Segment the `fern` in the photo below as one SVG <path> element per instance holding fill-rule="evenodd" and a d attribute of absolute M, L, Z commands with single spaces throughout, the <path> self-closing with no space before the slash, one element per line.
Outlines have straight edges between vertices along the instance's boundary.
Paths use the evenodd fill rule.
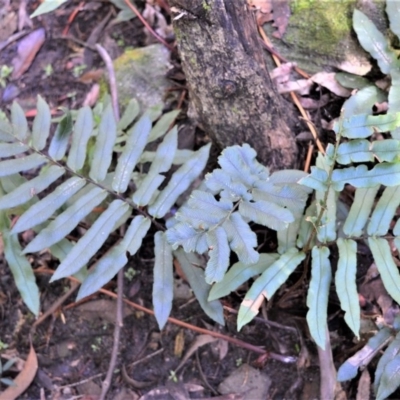
<path fill-rule="evenodd" d="M 365 15 L 356 10 L 354 14 L 354 27 L 362 45 L 377 60 L 382 72 L 392 75 L 392 85 L 388 94 L 370 85 L 360 90 L 344 104 L 341 116 L 335 125 L 336 143 L 327 147 L 326 154 L 319 154 L 315 165 L 308 176 L 302 177 L 300 171 L 282 171 L 271 174 L 256 162 L 254 153 L 247 145 L 226 148 L 219 159 L 220 168 L 208 175 L 203 185 L 177 213 L 167 232 L 167 236 L 174 250 L 181 246 L 186 252 L 208 253 L 208 262 L 205 271 L 206 282 L 213 284 L 209 300 L 225 296 L 251 278 L 255 278 L 240 307 L 237 324 L 239 329 L 255 317 L 264 299 L 269 299 L 303 260 L 307 252 L 311 250 L 311 279 L 307 299 L 308 310 L 307 319 L 311 334 L 318 346 L 325 348 L 328 296 L 330 286 L 333 277 L 345 320 L 355 336 L 360 337 L 360 309 L 355 278 L 357 265 L 357 240 L 368 244 L 388 293 L 400 304 L 400 275 L 392 256 L 391 241 L 400 251 L 400 220 L 391 230 L 391 223 L 395 217 L 400 200 L 400 64 L 394 51 Z M 339 380 L 350 379 L 356 375 L 358 367 L 367 365 L 377 351 L 393 340 L 379 363 L 375 384 L 378 398 L 382 399 L 394 391 L 400 384 L 398 373 L 400 362 L 398 335 L 394 338 L 387 329 L 383 329 L 367 345 L 365 353 L 356 356 L 362 363 L 349 360 L 339 371 Z M 248 223 L 252 221 L 277 231 L 278 253 L 258 255 L 256 251 L 257 240 Z M 356 188 L 354 201 L 341 226 L 337 219 L 340 193 L 348 184 Z M 392 1 L 387 1 L 388 15 L 393 32 L 398 34 L 400 10 Z M 329 257 L 332 244 L 337 244 L 339 255 L 338 266 L 334 278 Z M 389 112 L 385 115 L 372 115 L 372 105 L 385 100 L 389 101 Z M 375 132 L 391 132 L 392 139 L 370 140 Z M 229 251 L 235 252 L 240 261 L 229 269 Z M 304 214 L 304 208 L 311 189 L 314 199 Z M 384 190 L 378 199 L 377 194 L 382 185 Z"/>
<path fill-rule="evenodd" d="M 165 232 L 161 220 L 169 213 L 179 197 L 203 170 L 209 153 L 209 145 L 195 152 L 177 150 L 177 128 L 167 129 L 178 114 L 172 112 L 160 117 L 162 108 L 156 107 L 140 115 L 138 104 L 132 100 L 119 121 L 115 121 L 110 104 L 98 104 L 94 111 L 85 106 L 76 113 L 67 111 L 59 121 L 54 134 L 50 135 L 52 123 L 48 104 L 38 97 L 38 112 L 30 131 L 22 109 L 15 102 L 11 108 L 11 121 L 0 121 L 0 225 L 5 244 L 5 255 L 19 290 L 29 309 L 37 315 L 40 305 L 34 274 L 24 254 L 48 248 L 61 262 L 54 274 L 52 281 L 74 274 L 82 281 L 78 299 L 96 291 L 113 277 L 139 249 L 152 224 L 156 227 L 153 301 L 156 318 L 161 329 L 166 322 L 173 302 L 173 257 L 178 260 L 204 311 L 217 322 L 224 324 L 222 307 L 218 300 L 251 279 L 255 279 L 240 305 L 237 324 L 239 330 L 256 316 L 263 301 L 271 298 L 310 253 L 311 277 L 307 298 L 307 319 L 311 335 L 319 347 L 325 348 L 328 298 L 331 282 L 335 282 L 336 290 L 346 322 L 357 338 L 360 333 L 360 310 L 355 279 L 357 242 L 364 241 L 369 247 L 388 293 L 400 304 L 400 274 L 392 256 L 391 241 L 400 251 L 400 220 L 391 228 L 400 200 L 400 64 L 385 38 L 361 12 L 354 11 L 354 28 L 363 47 L 377 60 L 382 72 L 391 75 L 392 85 L 388 94 L 371 85 L 365 86 L 345 102 L 341 115 L 334 127 L 336 142 L 327 146 L 326 154 L 319 154 L 310 174 L 295 170 L 271 172 L 256 160 L 256 152 L 246 144 L 225 148 L 218 160 L 220 167 L 208 174 L 201 185 L 166 223 Z M 399 321 L 395 320 L 394 332 L 384 326 L 354 358 L 349 359 L 339 370 L 338 380 L 351 379 L 384 347 L 390 343 L 379 363 L 374 385 L 379 398 L 383 398 L 399 387 Z M 278 246 L 275 253 L 259 254 L 257 238 L 251 223 L 256 223 L 277 232 Z M 338 199 L 347 184 L 355 188 L 354 200 L 342 223 L 338 217 L 342 205 Z M 119 227 L 126 226 L 126 233 L 92 266 L 91 260 Z M 89 217 L 94 221 L 75 245 L 66 236 Z M 391 30 L 397 35 L 400 11 L 393 1 L 387 1 Z M 18 239 L 18 233 L 33 228 L 38 234 L 23 250 Z M 372 105 L 388 99 L 389 111 L 386 115 L 372 115 Z M 337 244 L 339 255 L 337 270 L 333 276 L 330 260 L 330 248 Z M 391 139 L 373 140 L 374 132 L 390 132 Z M 147 144 L 163 137 L 155 152 L 146 151 Z M 180 165 L 167 183 L 165 174 L 174 165 Z M 240 260 L 230 268 L 231 252 Z M 27 181 L 25 172 L 34 170 L 34 177 Z M 93 211 L 96 207 L 104 210 L 96 219 Z M 204 258 L 206 262 L 205 270 L 198 268 Z M 11 217 L 21 215 L 12 226 Z M 151 163 L 145 173 L 144 163 Z"/>
<path fill-rule="evenodd" d="M 50 132 L 52 123 L 49 106 L 42 98 L 38 96 L 37 113 L 30 132 L 27 121 L 20 106 L 15 102 L 11 108 L 11 121 L 2 120 L 0 126 L 0 226 L 5 244 L 5 255 L 24 301 L 34 314 L 39 314 L 39 294 L 32 268 L 24 255 L 48 248 L 61 262 L 52 277 L 52 281 L 74 274 L 83 279 L 78 298 L 94 293 L 115 276 L 117 272 L 127 264 L 128 258 L 137 252 L 153 221 L 160 230 L 163 226 L 154 219 L 164 217 L 178 198 L 201 172 L 208 158 L 209 144 L 196 152 L 182 152 L 177 149 L 177 128 L 168 129 L 177 112 L 166 113 L 153 127 L 152 122 L 160 116 L 161 108 L 157 107 L 146 112 L 135 121 L 139 111 L 137 103 L 132 101 L 119 122 L 114 119 L 111 105 L 98 105 L 94 115 L 90 108 L 84 107 L 74 114 L 68 111 L 60 120 L 51 138 Z M 155 243 L 155 290 L 153 296 L 156 315 L 161 327 L 165 324 L 172 303 L 172 254 L 162 232 L 157 232 Z M 87 271 L 86 267 L 116 229 L 127 223 L 128 227 L 122 240 L 116 243 Z M 66 240 L 67 235 L 88 217 L 95 218 L 93 211 L 97 206 L 104 210 L 75 245 Z M 36 237 L 22 250 L 17 234 L 29 229 L 37 231 Z M 163 190 L 159 189 L 172 165 L 177 163 L 181 164 Z M 145 152 L 146 144 L 165 136 L 155 152 Z M 36 176 L 28 181 L 24 176 L 24 172 L 34 169 Z M 143 165 L 148 159 L 152 160 L 149 171 L 145 174 Z M 112 161 L 116 150 L 120 153 L 115 167 Z M 11 228 L 11 215 L 20 215 Z M 214 312 L 212 316 L 219 321 L 223 319 Z M 52 191 L 49 186 L 58 182 L 56 188 Z M 166 279 L 166 270 L 171 278 Z"/>

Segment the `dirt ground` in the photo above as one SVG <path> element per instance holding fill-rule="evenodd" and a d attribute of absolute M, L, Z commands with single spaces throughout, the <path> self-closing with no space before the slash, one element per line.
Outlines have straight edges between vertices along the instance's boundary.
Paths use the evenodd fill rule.
<path fill-rule="evenodd" d="M 262 385 L 265 390 L 259 399 L 298 399 L 309 400 L 319 398 L 319 373 L 317 352 L 306 327 L 306 287 L 302 286 L 284 302 L 280 301 L 301 275 L 301 271 L 296 271 L 255 320 L 238 333 L 236 329 L 236 311 L 247 288 L 244 287 L 224 300 L 226 325 L 221 327 L 207 317 L 194 299 L 186 283 L 177 279 L 177 287 L 183 295 L 177 296 L 171 315 L 177 319 L 211 331 L 216 331 L 280 355 L 282 360 L 264 357 L 258 353 L 220 339 L 216 340 L 169 322 L 161 333 L 153 316 L 126 305 L 117 363 L 108 397 L 110 399 L 164 399 L 213 398 L 222 400 L 254 398 L 251 390 Z M 69 2 L 57 11 L 31 21 L 24 19 L 21 9 L 29 15 L 38 5 L 37 1 L 12 1 L 7 9 L 7 1 L 3 0 L 3 9 L 25 21 L 25 30 L 45 28 L 45 41 L 26 70 L 17 78 L 5 77 L 0 88 L 0 108 L 6 112 L 13 100 L 17 100 L 28 115 L 33 116 L 37 93 L 47 100 L 53 109 L 62 106 L 70 108 L 80 107 L 98 80 L 97 71 L 104 66 L 98 54 L 83 46 L 91 38 L 105 45 L 114 59 L 128 47 L 142 47 L 154 41 L 145 31 L 138 18 L 115 25 L 106 24 L 105 28 L 96 33 L 96 29 L 104 20 L 116 16 L 116 10 L 109 1 Z M 82 302 L 75 304 L 73 295 L 47 319 L 38 326 L 31 341 L 38 355 L 39 369 L 32 383 L 21 399 L 97 399 L 109 365 L 113 338 L 116 305 L 112 297 L 99 293 Z M 0 256 L 0 352 L 3 362 L 12 355 L 25 359 L 29 351 L 29 334 L 34 318 L 22 302 L 6 263 Z M 153 253 L 152 235 L 148 234 L 141 249 L 132 259 L 126 268 L 124 292 L 127 300 L 151 309 Z M 68 279 L 49 284 L 48 269 L 55 269 L 57 264 L 47 252 L 30 257 L 41 293 L 42 312 L 48 310 L 72 286 Z M 335 360 L 337 366 L 355 352 L 352 337 L 344 322 L 337 299 L 332 291 L 329 313 L 329 323 Z M 20 38 L 15 38 L 0 53 L 0 67 L 13 65 Z M 248 389 L 244 394 L 238 390 L 222 391 L 220 384 L 234 372 L 245 370 L 245 374 L 235 379 Z M 10 18 L 0 30 L 9 37 L 19 31 Z M 361 251 L 359 256 L 364 260 L 359 279 L 370 265 L 370 255 Z M 355 398 L 356 388 L 355 383 L 343 385 L 348 398 Z M 15 368 L 2 376 L 13 378 L 19 373 Z M 110 282 L 106 289 L 112 292 L 116 289 L 116 282 Z M 340 105 L 331 103 L 329 112 L 340 110 Z M 31 238 L 27 235 L 21 238 L 25 245 Z M 174 76 L 184 79 L 178 68 Z M 79 9 L 74 19 L 69 22 L 72 15 Z M 173 63 L 179 66 L 176 55 Z M 191 356 L 185 362 L 185 353 Z M 64 37 L 66 27 L 68 39 Z M 176 81 L 170 81 L 173 88 Z M 185 100 L 183 108 L 188 108 Z"/>

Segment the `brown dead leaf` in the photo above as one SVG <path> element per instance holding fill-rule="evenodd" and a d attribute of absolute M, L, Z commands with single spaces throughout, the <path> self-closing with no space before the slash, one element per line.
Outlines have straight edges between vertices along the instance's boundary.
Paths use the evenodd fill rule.
<path fill-rule="evenodd" d="M 32 63 L 36 55 L 42 46 L 45 40 L 45 32 L 44 28 L 39 28 L 23 38 L 19 43 L 17 53 L 12 62 L 13 67 L 12 80 L 17 79 L 21 77 L 24 72 L 28 70 Z"/>
<path fill-rule="evenodd" d="M 324 107 L 328 103 L 330 98 L 328 94 L 327 94 L 320 96 L 320 99 L 316 99 L 301 97 L 299 100 L 304 109 L 308 110 L 317 109 Z"/>
<path fill-rule="evenodd" d="M 289 4 L 287 0 L 272 0 L 273 16 L 274 23 L 272 24 L 277 30 L 273 34 L 274 37 L 281 39 L 286 31 L 289 20 L 291 13 Z"/>
<path fill-rule="evenodd" d="M 104 72 L 103 69 L 92 69 L 83 74 L 79 77 L 78 81 L 87 84 L 89 84 L 93 82 L 98 82 L 102 77 Z"/>
<path fill-rule="evenodd" d="M 335 78 L 336 73 L 320 72 L 311 77 L 312 81 L 326 88 L 338 96 L 343 97 L 350 97 L 351 91 L 345 88 L 341 85 L 339 83 Z"/>
<path fill-rule="evenodd" d="M 38 363 L 36 354 L 34 349 L 32 345 L 31 346 L 30 351 L 26 361 L 22 370 L 19 374 L 14 380 L 15 386 L 8 387 L 5 391 L 0 394 L 0 400 L 12 400 L 16 399 L 29 387 L 33 380 L 36 374 L 38 367 Z"/>
<path fill-rule="evenodd" d="M 106 321 L 111 323 L 115 323 L 116 309 L 116 301 L 103 299 L 96 300 L 81 304 L 76 307 L 76 308 L 81 314 L 83 318 L 87 318 L 88 320 L 92 320 L 97 318 L 102 319 Z M 127 317 L 134 312 L 126 307 L 124 307 L 123 312 L 123 318 Z"/>
<path fill-rule="evenodd" d="M 182 329 L 181 328 L 175 338 L 174 353 L 175 356 L 181 359 L 184 348 L 185 341 L 184 334 L 184 330 Z"/>
<path fill-rule="evenodd" d="M 263 13 L 270 13 L 272 12 L 272 8 L 271 1 L 269 0 L 248 0 L 247 2 L 250 8 L 257 10 Z"/>
<path fill-rule="evenodd" d="M 198 349 L 203 346 L 209 343 L 211 343 L 219 339 L 207 334 L 201 334 L 203 335 L 198 335 L 187 351 L 183 358 L 181 362 L 175 370 L 176 373 Z"/>
<path fill-rule="evenodd" d="M 6 10 L 4 13 L 0 12 L 0 42 L 7 40 L 8 37 L 12 35 L 15 31 L 17 27 L 17 16 L 15 12 L 11 11 L 6 12 Z"/>

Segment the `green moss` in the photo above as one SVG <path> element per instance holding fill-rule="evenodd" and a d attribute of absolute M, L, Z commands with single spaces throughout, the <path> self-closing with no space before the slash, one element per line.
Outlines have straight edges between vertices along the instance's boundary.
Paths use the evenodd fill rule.
<path fill-rule="evenodd" d="M 211 11 L 211 6 L 204 0 L 202 3 L 203 9 L 208 12 Z"/>
<path fill-rule="evenodd" d="M 351 13 L 356 0 L 329 1 L 311 0 L 294 0 L 290 3 L 292 13 L 290 19 L 288 30 L 285 35 L 285 42 L 323 54 L 330 52 L 335 53 L 339 50 L 337 48 L 343 38 L 347 36 L 352 28 Z"/>

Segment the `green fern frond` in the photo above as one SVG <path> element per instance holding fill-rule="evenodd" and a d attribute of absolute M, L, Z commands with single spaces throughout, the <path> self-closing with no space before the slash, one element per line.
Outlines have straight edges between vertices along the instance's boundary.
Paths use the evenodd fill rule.
<path fill-rule="evenodd" d="M 1 227 L 6 245 L 6 258 L 16 278 L 16 282 L 27 305 L 37 315 L 39 311 L 39 295 L 32 270 L 24 254 L 39 251 L 48 248 L 61 262 L 52 277 L 52 281 L 71 275 L 79 276 L 83 281 L 79 294 L 80 298 L 96 291 L 116 275 L 128 262 L 127 254 L 134 255 L 138 250 L 151 225 L 151 215 L 161 218 L 168 213 L 177 199 L 197 177 L 204 167 L 208 157 L 209 144 L 196 152 L 180 152 L 177 161 L 177 128 L 168 129 L 179 112 L 175 111 L 165 114 L 152 128 L 152 122 L 161 116 L 162 107 L 158 106 L 148 110 L 135 122 L 140 110 L 136 101 L 130 102 L 120 121 L 116 121 L 110 103 L 104 107 L 98 104 L 93 112 L 89 107 L 84 107 L 75 113 L 66 110 L 51 137 L 51 119 L 49 105 L 38 96 L 37 113 L 30 133 L 23 109 L 15 102 L 11 108 L 11 123 L 0 120 L 0 210 L 3 220 L 7 221 L 7 214 L 21 214 L 10 232 L 6 221 Z M 87 273 L 86 266 L 115 230 L 127 222 L 133 218 L 124 237 L 110 248 Z M 64 238 L 89 217 L 96 220 L 74 246 Z M 148 162 L 144 156 L 146 144 L 164 136 L 163 140 L 152 155 L 149 173 L 145 173 L 142 165 L 138 169 L 138 164 Z M 172 257 L 157 248 L 161 242 L 157 238 L 156 251 L 157 269 L 161 265 L 172 270 Z M 21 249 L 16 234 L 33 228 L 38 233 L 25 249 Z M 165 188 L 158 191 L 173 163 L 182 165 L 174 172 Z M 161 305 L 161 314 L 156 311 L 157 318 L 162 325 L 168 316 L 165 306 Z M 33 178 L 28 180 L 19 174 L 34 169 Z M 104 209 L 98 217 L 91 212 L 97 207 Z M 112 164 L 116 149 L 120 152 L 116 165 Z M 57 184 L 56 189 L 50 189 L 62 176 L 64 181 Z M 149 211 L 139 208 L 147 205 Z"/>

